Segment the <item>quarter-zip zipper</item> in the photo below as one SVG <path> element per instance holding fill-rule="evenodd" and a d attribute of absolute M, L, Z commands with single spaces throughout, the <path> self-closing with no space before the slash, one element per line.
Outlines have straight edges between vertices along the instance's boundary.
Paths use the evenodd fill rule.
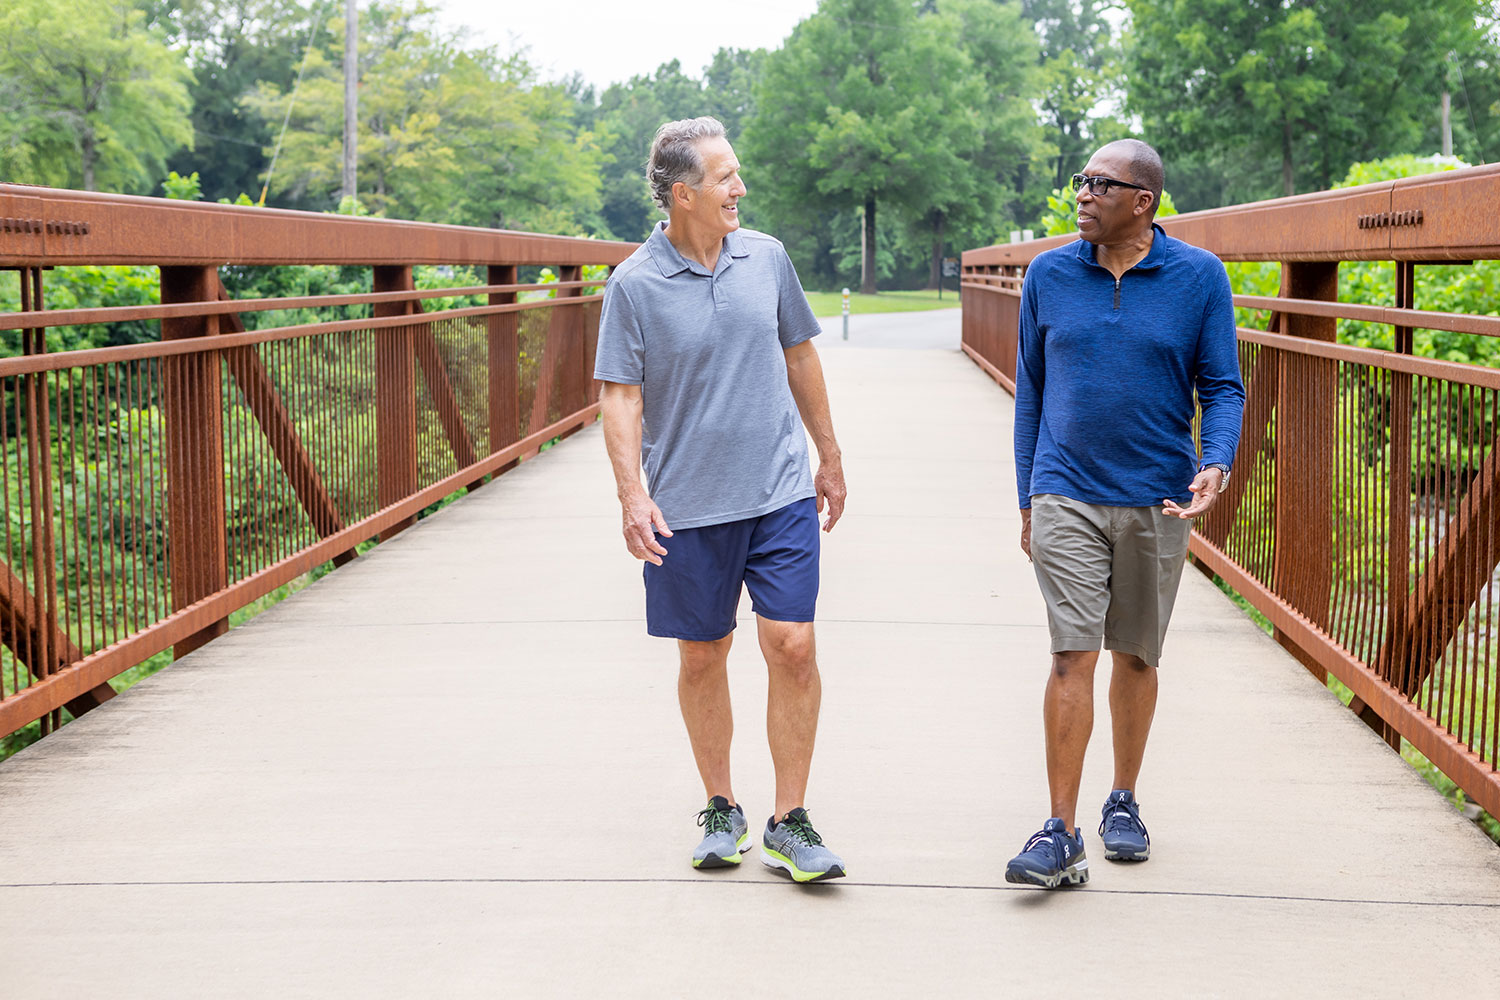
<path fill-rule="evenodd" d="M 1120 307 L 1120 293 L 1121 277 L 1116 277 L 1114 284 L 1114 293 L 1113 310 L 1118 311 Z"/>

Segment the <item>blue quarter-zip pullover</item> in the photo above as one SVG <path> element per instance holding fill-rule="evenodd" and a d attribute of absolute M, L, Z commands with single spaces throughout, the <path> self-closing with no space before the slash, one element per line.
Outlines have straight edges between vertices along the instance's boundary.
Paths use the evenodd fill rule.
<path fill-rule="evenodd" d="M 1201 465 L 1193 442 L 1194 390 L 1202 407 L 1201 463 L 1232 463 L 1238 441 L 1245 396 L 1239 373 L 1231 288 L 1223 265 L 1212 253 L 1171 238 L 1153 223 L 1154 238 L 1148 255 L 1118 280 L 1096 260 L 1095 245 L 1083 240 L 1039 254 L 1028 268 L 1022 290 L 1016 384 L 1015 455 L 1020 508 L 1030 508 L 1032 495 L 1057 494 L 1093 504 L 1136 507 L 1160 505 L 1167 497 L 1185 505 L 1191 496 L 1188 487 Z"/>

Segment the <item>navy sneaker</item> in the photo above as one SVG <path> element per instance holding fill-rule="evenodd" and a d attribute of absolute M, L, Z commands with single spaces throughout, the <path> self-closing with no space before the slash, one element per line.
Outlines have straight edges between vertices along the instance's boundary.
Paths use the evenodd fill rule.
<path fill-rule="evenodd" d="M 1047 820 L 1042 829 L 1028 840 L 1022 852 L 1012 859 L 1007 866 L 1005 876 L 1007 882 L 1029 884 L 1051 889 L 1063 884 L 1078 885 L 1086 883 L 1089 877 L 1088 864 L 1081 836 L 1069 835 L 1062 820 L 1054 817 Z"/>
<path fill-rule="evenodd" d="M 1111 792 L 1102 810 L 1102 818 L 1099 831 L 1104 843 L 1106 860 L 1118 861 L 1144 861 L 1150 857 L 1150 845 L 1149 836 L 1139 814 L 1139 806 L 1130 790 L 1116 789 Z"/>
<path fill-rule="evenodd" d="M 697 824 L 704 828 L 704 837 L 693 853 L 691 865 L 695 868 L 717 868 L 741 864 L 743 852 L 748 850 L 752 842 L 744 812 L 738 804 L 731 806 L 724 796 L 713 796 L 707 807 L 698 814 Z"/>

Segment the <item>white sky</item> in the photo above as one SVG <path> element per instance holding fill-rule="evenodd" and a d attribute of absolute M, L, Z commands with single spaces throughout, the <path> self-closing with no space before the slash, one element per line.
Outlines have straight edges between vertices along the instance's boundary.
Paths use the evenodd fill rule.
<path fill-rule="evenodd" d="M 662 63 L 677 57 L 687 75 L 698 76 L 719 48 L 777 48 L 797 23 L 817 10 L 817 0 L 749 0 L 725 7 L 622 0 L 563 0 L 496 3 L 492 0 L 432 0 L 440 10 L 439 19 L 445 26 L 461 30 L 461 37 L 473 43 L 498 45 L 503 51 L 528 46 L 530 59 L 545 79 L 558 79 L 576 70 L 599 89 L 654 70 Z"/>

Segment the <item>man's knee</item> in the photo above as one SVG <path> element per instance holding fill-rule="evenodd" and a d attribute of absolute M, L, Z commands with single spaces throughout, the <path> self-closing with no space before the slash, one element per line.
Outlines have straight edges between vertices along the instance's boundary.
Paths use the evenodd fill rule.
<path fill-rule="evenodd" d="M 796 683 L 809 683 L 817 675 L 814 633 L 810 623 L 779 623 L 775 626 L 764 628 L 761 635 L 762 647 L 769 666 Z"/>
<path fill-rule="evenodd" d="M 1052 675 L 1059 679 L 1091 679 L 1099 654 L 1098 650 L 1065 650 L 1052 653 Z"/>
<path fill-rule="evenodd" d="M 732 633 L 720 639 L 709 641 L 695 641 L 679 640 L 680 666 L 682 677 L 691 682 L 710 676 L 723 670 L 732 639 Z"/>
<path fill-rule="evenodd" d="M 1126 669 L 1129 674 L 1143 676 L 1153 674 L 1156 668 L 1139 656 L 1119 650 L 1111 650 L 1114 669 Z"/>

